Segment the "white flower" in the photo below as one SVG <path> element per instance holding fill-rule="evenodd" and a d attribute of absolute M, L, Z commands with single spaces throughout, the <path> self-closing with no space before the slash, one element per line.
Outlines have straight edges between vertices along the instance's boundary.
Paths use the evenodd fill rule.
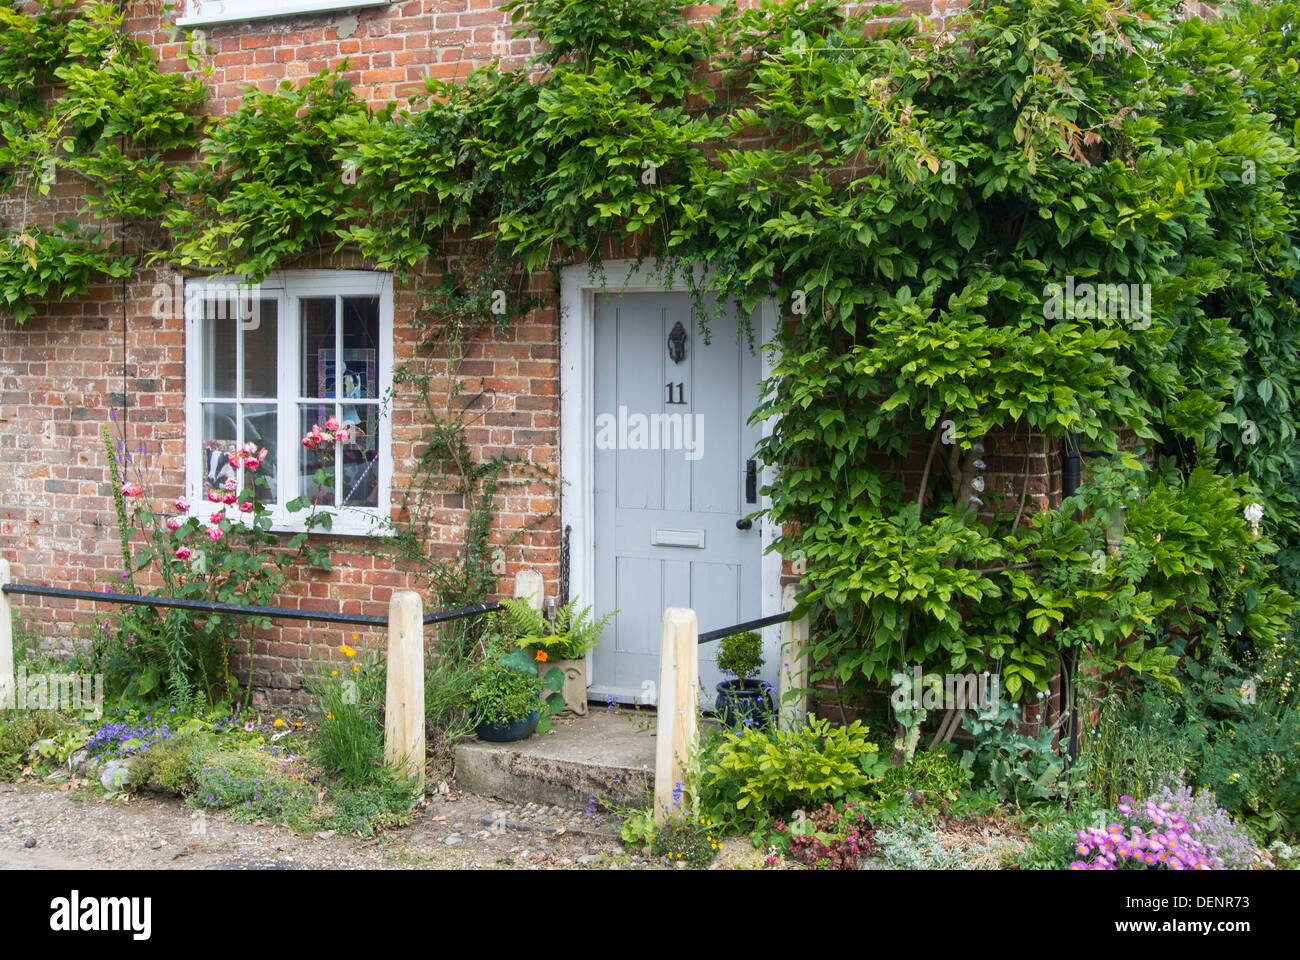
<path fill-rule="evenodd" d="M 1265 511 L 1263 505 L 1259 503 L 1253 503 L 1246 506 L 1244 510 L 1244 516 L 1252 526 L 1258 526 L 1263 519 Z"/>

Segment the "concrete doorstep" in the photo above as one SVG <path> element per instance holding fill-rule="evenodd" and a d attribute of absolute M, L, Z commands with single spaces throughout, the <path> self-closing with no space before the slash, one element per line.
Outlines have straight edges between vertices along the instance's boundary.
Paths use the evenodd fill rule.
<path fill-rule="evenodd" d="M 456 748 L 455 777 L 460 790 L 519 803 L 535 803 L 586 810 L 593 798 L 601 807 L 628 807 L 644 805 L 654 788 L 655 733 L 641 729 L 654 720 L 650 712 L 636 714 L 593 708 L 586 718 L 557 719 L 551 731 L 512 743 L 490 743 L 478 740 L 462 744 Z"/>

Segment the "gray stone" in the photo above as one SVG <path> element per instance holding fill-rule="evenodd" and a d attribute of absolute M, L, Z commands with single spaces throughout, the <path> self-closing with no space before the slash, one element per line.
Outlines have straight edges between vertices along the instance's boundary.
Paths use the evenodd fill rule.
<path fill-rule="evenodd" d="M 35 837 L 27 837 L 24 842 L 24 847 L 28 849 L 36 848 L 37 844 L 37 841 Z"/>
<path fill-rule="evenodd" d="M 130 776 L 132 763 L 129 759 L 112 759 L 103 764 L 99 771 L 99 780 L 104 789 L 110 792 L 115 792 L 131 784 Z"/>
<path fill-rule="evenodd" d="M 336 25 L 339 39 L 346 39 L 352 37 L 355 33 L 359 25 L 359 19 L 354 15 L 349 15 L 337 20 Z"/>
<path fill-rule="evenodd" d="M 43 749 L 47 747 L 52 748 L 55 746 L 55 740 L 49 738 L 38 741 L 32 744 L 29 751 L 29 755 L 34 758 L 41 758 L 47 756 Z"/>
<path fill-rule="evenodd" d="M 462 843 L 462 839 L 459 835 L 453 834 L 445 838 L 443 842 L 447 845 L 454 845 Z"/>

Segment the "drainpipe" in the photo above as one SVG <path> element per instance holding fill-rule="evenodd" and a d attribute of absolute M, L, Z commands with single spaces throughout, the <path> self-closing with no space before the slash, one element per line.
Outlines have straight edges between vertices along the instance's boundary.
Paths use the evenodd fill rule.
<path fill-rule="evenodd" d="M 1061 458 L 1063 499 L 1067 499 L 1075 494 L 1080 486 L 1081 470 L 1081 453 L 1077 434 L 1066 434 L 1062 441 Z M 1074 695 L 1072 663 L 1070 657 L 1063 657 L 1062 662 L 1062 695 L 1068 690 L 1071 694 L 1071 701 L 1068 705 L 1070 716 L 1070 733 L 1068 741 L 1068 755 L 1070 766 L 1077 760 L 1078 750 L 1078 720 L 1075 709 L 1077 699 Z M 1074 519 L 1079 519 L 1079 512 L 1075 510 Z"/>

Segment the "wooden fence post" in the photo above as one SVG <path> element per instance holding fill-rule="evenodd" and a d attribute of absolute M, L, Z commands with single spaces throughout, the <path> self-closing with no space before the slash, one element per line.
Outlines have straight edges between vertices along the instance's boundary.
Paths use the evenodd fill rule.
<path fill-rule="evenodd" d="M 9 706 L 9 698 L 16 695 L 14 672 L 12 624 L 12 609 L 8 594 L 0 590 L 0 710 Z M 11 583 L 11 567 L 9 561 L 0 558 L 0 586 Z"/>
<path fill-rule="evenodd" d="M 418 593 L 411 591 L 395 591 L 390 601 L 388 620 L 388 644 L 384 762 L 404 771 L 417 781 L 422 795 L 425 778 L 425 716 L 423 603 Z"/>
<path fill-rule="evenodd" d="M 808 638 L 808 620 L 806 616 L 797 620 L 786 621 L 782 626 L 783 642 L 780 649 L 781 661 L 778 677 L 778 723 L 781 729 L 787 730 L 809 713 L 811 696 L 806 692 L 787 699 L 786 694 L 790 691 L 808 687 L 811 663 L 807 648 Z M 782 598 L 782 610 L 788 612 L 793 610 L 796 604 L 797 588 L 794 584 L 787 584 L 784 588 Z"/>
<path fill-rule="evenodd" d="M 514 584 L 514 598 L 526 600 L 531 608 L 539 612 L 543 610 L 544 594 L 544 582 L 541 573 L 532 569 L 525 569 L 516 574 Z"/>
<path fill-rule="evenodd" d="M 695 745 L 698 719 L 698 620 L 693 608 L 666 608 L 662 621 L 659 682 L 658 690 L 654 806 L 655 823 L 661 823 L 672 807 L 679 805 L 686 764 Z"/>

